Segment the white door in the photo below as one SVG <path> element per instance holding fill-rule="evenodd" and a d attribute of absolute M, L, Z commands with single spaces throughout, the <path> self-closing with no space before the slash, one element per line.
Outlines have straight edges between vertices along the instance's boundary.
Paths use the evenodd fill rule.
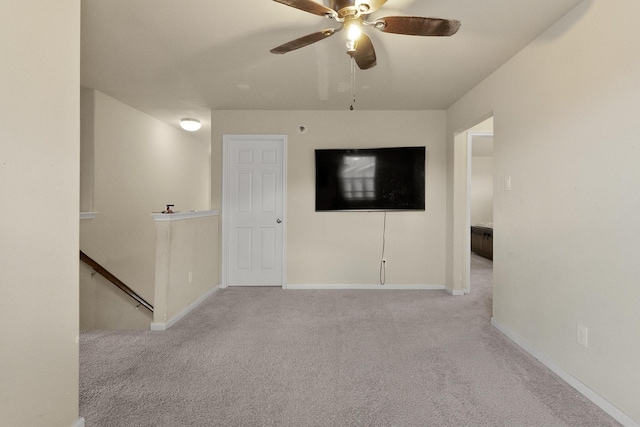
<path fill-rule="evenodd" d="M 223 176 L 223 286 L 284 286 L 285 182 L 285 162 L 286 136 L 278 135 L 225 135 L 223 142 L 224 171 Z"/>

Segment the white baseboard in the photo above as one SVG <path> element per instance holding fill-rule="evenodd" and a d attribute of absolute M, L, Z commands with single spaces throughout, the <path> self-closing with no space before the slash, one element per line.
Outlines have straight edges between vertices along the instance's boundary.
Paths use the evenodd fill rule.
<path fill-rule="evenodd" d="M 445 285 L 422 285 L 418 284 L 414 285 L 398 285 L 388 284 L 384 285 L 368 284 L 286 284 L 286 290 L 445 290 Z"/>
<path fill-rule="evenodd" d="M 455 290 L 447 288 L 446 289 L 447 293 L 448 293 L 453 296 L 463 296 L 465 295 L 465 291 L 463 290 Z"/>
<path fill-rule="evenodd" d="M 168 329 L 197 307 L 217 291 L 220 287 L 217 285 L 188 306 L 184 309 L 178 314 L 165 323 L 151 323 L 151 331 L 163 331 Z"/>
<path fill-rule="evenodd" d="M 493 318 L 490 321 L 492 325 L 552 371 L 562 379 L 624 426 L 631 427 L 638 427 L 640 424 L 634 420 L 590 388 L 579 380 L 554 363 L 553 361 L 539 351 L 529 343 L 523 339 L 510 329 Z"/>
<path fill-rule="evenodd" d="M 81 417 L 70 427 L 84 427 L 85 425 L 85 419 L 82 417 Z"/>

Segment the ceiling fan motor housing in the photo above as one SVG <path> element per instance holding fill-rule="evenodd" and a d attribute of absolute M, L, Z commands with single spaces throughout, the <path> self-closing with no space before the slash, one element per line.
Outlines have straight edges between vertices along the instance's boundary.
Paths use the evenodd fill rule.
<path fill-rule="evenodd" d="M 339 18 L 343 19 L 346 18 L 359 18 L 361 14 L 366 14 L 370 10 L 370 6 L 365 2 L 350 0 L 330 0 L 330 7 L 338 13 Z"/>

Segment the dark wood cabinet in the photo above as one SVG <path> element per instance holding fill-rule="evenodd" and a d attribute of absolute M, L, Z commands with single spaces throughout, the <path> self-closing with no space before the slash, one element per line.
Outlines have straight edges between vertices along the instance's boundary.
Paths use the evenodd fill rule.
<path fill-rule="evenodd" d="M 493 260 L 493 229 L 489 228 L 476 226 L 471 226 L 471 251 L 478 255 Z"/>

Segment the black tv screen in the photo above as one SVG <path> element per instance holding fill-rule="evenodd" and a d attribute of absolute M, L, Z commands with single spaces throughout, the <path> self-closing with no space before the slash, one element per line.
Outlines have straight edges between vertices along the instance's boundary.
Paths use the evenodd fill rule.
<path fill-rule="evenodd" d="M 395 147 L 393 148 L 358 149 L 315 149 L 316 194 L 316 211 L 357 210 L 425 210 L 425 147 Z"/>

